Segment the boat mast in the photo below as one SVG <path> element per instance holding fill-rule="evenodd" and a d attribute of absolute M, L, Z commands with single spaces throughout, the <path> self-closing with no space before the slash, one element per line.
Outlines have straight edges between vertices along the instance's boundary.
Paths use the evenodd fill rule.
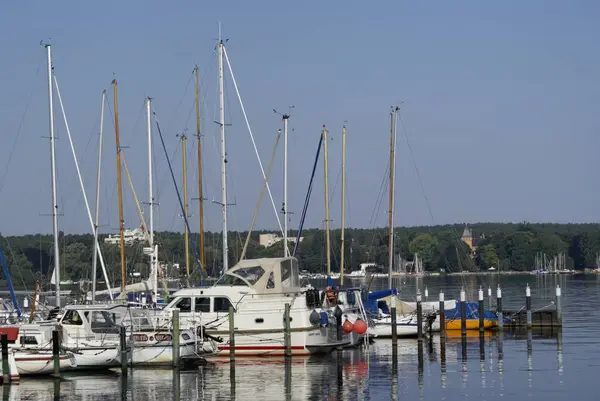
<path fill-rule="evenodd" d="M 324 171 L 325 193 L 325 222 L 326 244 L 326 256 L 327 276 L 331 275 L 330 235 L 329 205 L 329 196 L 328 173 L 328 161 L 327 140 L 327 136 L 328 132 L 323 125 L 322 136 L 323 134 L 324 154 Z"/>
<path fill-rule="evenodd" d="M 393 257 L 394 251 L 394 229 L 393 224 L 394 202 L 394 184 L 395 162 L 395 118 L 398 107 L 392 107 L 392 110 L 390 114 L 390 140 L 389 171 L 389 246 L 389 253 L 388 257 L 389 269 L 389 276 L 388 280 L 389 288 L 392 288 Z"/>
<path fill-rule="evenodd" d="M 219 118 L 221 145 L 221 198 L 222 220 L 222 242 L 223 272 L 228 271 L 228 238 L 227 215 L 227 192 L 226 169 L 227 161 L 225 137 L 225 121 L 224 98 L 223 56 L 224 44 L 220 37 L 219 39 L 218 44 L 218 68 L 219 90 L 219 97 L 220 109 Z"/>
<path fill-rule="evenodd" d="M 158 268 L 157 264 L 158 262 L 157 247 L 154 243 L 154 225 L 153 208 L 154 204 L 153 187 L 152 149 L 151 124 L 151 98 L 147 96 L 146 101 L 147 136 L 148 142 L 148 177 L 149 183 L 148 187 L 149 191 L 149 200 L 148 204 L 149 208 L 149 228 L 148 237 L 149 247 L 151 248 L 150 259 L 150 270 L 152 274 L 151 281 L 152 279 L 152 302 L 157 303 L 158 296 Z"/>
<path fill-rule="evenodd" d="M 199 248 L 200 262 L 204 270 L 205 264 L 204 239 L 203 203 L 204 199 L 203 192 L 203 183 L 202 160 L 201 144 L 200 121 L 200 111 L 199 88 L 199 77 L 198 66 L 195 66 L 194 72 L 195 74 L 195 96 L 196 118 L 197 153 L 198 177 L 198 189 L 199 193 L 198 197 L 199 205 Z"/>
<path fill-rule="evenodd" d="M 121 163 L 121 151 L 119 135 L 118 104 L 117 80 L 114 78 L 112 82 L 114 95 L 114 115 L 115 127 L 116 149 L 117 175 L 118 197 L 119 219 L 121 268 L 121 296 L 125 292 L 126 280 L 125 249 L 124 236 L 124 228 L 123 205 L 122 194 L 123 196 L 122 186 Z"/>
<path fill-rule="evenodd" d="M 51 44 L 45 44 L 47 55 L 48 89 L 49 105 L 49 118 L 50 140 L 51 159 L 52 211 L 53 224 L 54 246 L 54 272 L 53 277 L 55 282 L 56 300 L 56 306 L 61 307 L 60 294 L 60 265 L 59 242 L 58 219 L 57 191 L 56 184 L 56 170 L 55 147 L 54 119 L 53 102 L 53 90 L 52 75 L 53 71 L 51 51 Z"/>
<path fill-rule="evenodd" d="M 94 231 L 93 263 L 92 266 L 92 297 L 91 304 L 95 303 L 96 288 L 97 272 L 97 257 L 98 251 L 97 246 L 98 238 L 99 216 L 100 189 L 102 152 L 103 142 L 103 129 L 104 113 L 106 98 L 106 88 L 102 92 L 101 117 L 99 134 L 98 155 L 96 193 Z"/>
<path fill-rule="evenodd" d="M 342 180 L 341 213 L 341 244 L 340 267 L 340 284 L 343 286 L 344 282 L 345 240 L 345 196 L 346 174 L 345 167 L 346 169 L 346 128 L 344 124 L 342 131 L 342 170 L 341 172 L 342 176 Z"/>
<path fill-rule="evenodd" d="M 284 257 L 289 257 L 288 242 L 288 211 L 287 207 L 288 203 L 288 120 L 290 115 L 284 113 L 282 117 L 284 124 L 284 195 L 283 206 L 282 211 L 284 219 L 284 230 L 283 235 L 284 253 Z"/>
<path fill-rule="evenodd" d="M 184 132 L 183 134 L 180 135 L 181 140 L 182 154 L 182 169 L 183 191 L 183 211 L 184 217 L 184 239 L 185 243 L 184 247 L 185 251 L 185 260 L 186 274 L 188 278 L 190 274 L 189 263 L 189 234 L 188 225 L 186 220 L 188 217 L 188 208 L 187 185 L 187 138 Z"/>

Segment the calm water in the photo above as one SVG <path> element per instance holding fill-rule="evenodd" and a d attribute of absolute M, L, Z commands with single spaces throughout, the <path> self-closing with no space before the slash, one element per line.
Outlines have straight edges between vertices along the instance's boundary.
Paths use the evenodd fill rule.
<path fill-rule="evenodd" d="M 561 283 L 563 298 L 564 326 L 561 334 L 542 335 L 538 333 L 518 335 L 506 333 L 500 338 L 491 335 L 482 346 L 478 337 L 469 338 L 465 345 L 459 339 L 448 339 L 443 351 L 438 337 L 431 343 L 425 342 L 420 350 L 416 340 L 399 341 L 397 362 L 393 363 L 391 342 L 381 340 L 363 350 L 342 351 L 325 358 L 299 358 L 287 364 L 280 360 L 241 360 L 233 367 L 226 363 L 211 363 L 196 370 L 177 373 L 170 370 L 134 370 L 125 381 L 117 374 L 101 374 L 66 377 L 58 386 L 51 380 L 22 378 L 20 386 L 4 387 L 3 400 L 231 400 L 383 400 L 387 399 L 462 400 L 563 400 L 574 396 L 580 401 L 597 399 L 600 370 L 600 275 L 594 276 L 537 277 L 533 276 L 443 277 L 413 278 L 402 280 L 402 298 L 409 300 L 414 298 L 416 286 L 428 287 L 430 300 L 437 300 L 439 288 L 443 288 L 447 299 L 458 298 L 460 287 L 464 286 L 470 299 L 476 300 L 478 286 L 495 286 L 501 280 L 505 308 L 517 309 L 524 304 L 525 284 L 529 283 L 532 289 L 533 309 L 539 308 L 553 301 L 556 283 Z M 386 280 L 373 283 L 373 289 L 387 286 Z"/>

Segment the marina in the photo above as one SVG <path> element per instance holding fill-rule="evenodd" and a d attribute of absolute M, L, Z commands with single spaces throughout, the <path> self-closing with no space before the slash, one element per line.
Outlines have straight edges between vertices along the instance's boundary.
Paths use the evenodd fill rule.
<path fill-rule="evenodd" d="M 454 278 L 442 280 L 434 277 L 409 281 L 404 286 L 403 297 L 416 296 L 416 285 L 426 285 L 430 292 L 443 290 L 448 294 L 458 293 L 465 283 L 470 289 L 485 284 L 503 287 L 505 308 L 516 310 L 525 307 L 524 296 L 516 297 L 527 283 L 532 287 L 531 297 L 534 310 L 555 300 L 556 285 L 561 285 L 564 293 L 564 323 L 562 327 L 512 328 L 505 326 L 503 330 L 485 331 L 472 330 L 465 336 L 455 330 L 447 330 L 447 337 L 438 334 L 422 339 L 399 339 L 394 347 L 393 339 L 379 339 L 358 348 L 335 351 L 328 355 L 242 358 L 230 363 L 227 359 L 209 359 L 198 367 L 163 370 L 132 368 L 124 375 L 117 369 L 109 371 L 63 373 L 60 380 L 21 378 L 18 385 L 4 385 L 3 400 L 39 399 L 70 400 L 88 399 L 201 400 L 221 399 L 242 400 L 258 397 L 268 400 L 295 400 L 331 398 L 340 400 L 399 399 L 406 397 L 424 397 L 430 400 L 453 392 L 466 399 L 498 399 L 523 393 L 533 400 L 562 399 L 572 386 L 577 386 L 584 400 L 593 399 L 593 384 L 588 379 L 594 368 L 600 344 L 591 334 L 600 329 L 598 312 L 591 305 L 599 300 L 600 282 L 597 275 L 587 275 L 580 278 L 571 277 L 539 278 L 528 283 L 520 275 L 501 279 L 501 283 L 471 278 L 466 283 Z M 541 387 L 549 392 L 538 393 L 534 390 Z M 271 378 L 266 384 L 263 379 L 267 376 Z"/>

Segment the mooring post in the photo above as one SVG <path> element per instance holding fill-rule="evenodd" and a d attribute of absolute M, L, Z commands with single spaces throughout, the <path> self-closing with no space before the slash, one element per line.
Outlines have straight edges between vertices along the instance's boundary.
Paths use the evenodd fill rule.
<path fill-rule="evenodd" d="M 479 329 L 480 333 L 483 333 L 485 329 L 484 322 L 484 296 L 482 288 L 480 286 L 478 293 L 479 306 L 478 304 L 479 312 Z"/>
<path fill-rule="evenodd" d="M 439 296 L 439 315 L 440 323 L 440 336 L 443 340 L 444 339 L 446 335 L 445 314 L 445 306 L 444 295 L 443 291 L 440 291 Z"/>
<path fill-rule="evenodd" d="M 467 315 L 466 308 L 466 294 L 464 288 L 461 287 L 460 296 L 460 302 L 461 324 L 461 336 L 466 337 L 466 313 Z"/>
<path fill-rule="evenodd" d="M 498 328 L 499 330 L 503 330 L 503 321 L 502 300 L 502 294 L 500 285 L 498 283 L 497 292 L 497 310 Z"/>
<path fill-rule="evenodd" d="M 179 309 L 175 308 L 177 309 L 173 309 L 172 320 L 172 340 L 173 352 L 172 357 L 173 361 L 173 367 L 179 367 L 180 361 L 180 318 Z"/>
<path fill-rule="evenodd" d="M 561 290 L 560 285 L 556 285 L 556 306 L 558 325 L 562 327 L 562 309 Z"/>
<path fill-rule="evenodd" d="M 235 331 L 234 314 L 234 310 L 233 306 L 230 306 L 229 309 L 229 350 L 230 362 L 233 363 L 235 362 Z"/>
<path fill-rule="evenodd" d="M 127 375 L 128 371 L 128 357 L 126 337 L 126 327 L 122 325 L 119 328 L 120 357 L 121 365 L 121 369 L 122 375 Z"/>
<path fill-rule="evenodd" d="M 390 301 L 391 303 L 391 325 L 392 345 L 393 347 L 397 347 L 397 324 L 396 303 L 396 297 L 393 293 Z"/>
<path fill-rule="evenodd" d="M 1 350 L 2 360 L 3 384 L 9 384 L 10 380 L 9 364 L 8 347 L 8 337 L 6 333 L 1 333 Z"/>
<path fill-rule="evenodd" d="M 531 293 L 529 285 L 527 283 L 526 288 L 526 310 L 527 328 L 530 329 L 532 328 L 532 321 L 531 300 Z"/>
<path fill-rule="evenodd" d="M 286 302 L 284 313 L 284 335 L 285 357 L 291 357 L 292 355 L 291 343 L 290 320 L 290 304 Z"/>
<path fill-rule="evenodd" d="M 422 341 L 423 339 L 423 322 L 422 303 L 421 294 L 419 290 L 417 290 L 416 298 L 417 318 L 417 333 L 418 341 Z"/>
<path fill-rule="evenodd" d="M 424 290 L 424 296 L 425 302 L 428 302 L 428 295 L 429 297 L 428 287 L 426 286 Z"/>
<path fill-rule="evenodd" d="M 492 291 L 491 286 L 488 286 L 488 310 L 491 310 L 492 308 Z"/>
<path fill-rule="evenodd" d="M 58 378 L 60 375 L 60 344 L 59 331 L 55 329 L 52 332 L 52 348 L 53 358 L 54 376 Z"/>

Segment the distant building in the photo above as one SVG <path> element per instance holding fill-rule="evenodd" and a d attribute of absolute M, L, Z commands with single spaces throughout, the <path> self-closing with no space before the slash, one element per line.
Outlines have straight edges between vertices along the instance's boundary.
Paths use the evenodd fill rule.
<path fill-rule="evenodd" d="M 137 228 L 132 230 L 124 230 L 124 239 L 125 245 L 130 245 L 137 241 L 145 241 L 145 233 L 141 228 Z M 103 240 L 105 243 L 115 245 L 120 245 L 120 234 L 112 234 Z"/>
<path fill-rule="evenodd" d="M 475 242 L 474 243 L 474 239 L 472 231 L 468 226 L 469 225 L 465 223 L 465 227 L 462 234 L 461 239 L 471 250 L 472 253 L 475 253 L 477 246 Z"/>
<path fill-rule="evenodd" d="M 259 244 L 264 247 L 269 247 L 280 242 L 284 239 L 276 234 L 270 233 L 267 234 L 260 234 L 259 237 Z M 295 243 L 296 239 L 295 237 L 288 237 L 288 241 L 294 243 Z M 299 242 L 303 241 L 304 237 L 300 237 Z"/>

